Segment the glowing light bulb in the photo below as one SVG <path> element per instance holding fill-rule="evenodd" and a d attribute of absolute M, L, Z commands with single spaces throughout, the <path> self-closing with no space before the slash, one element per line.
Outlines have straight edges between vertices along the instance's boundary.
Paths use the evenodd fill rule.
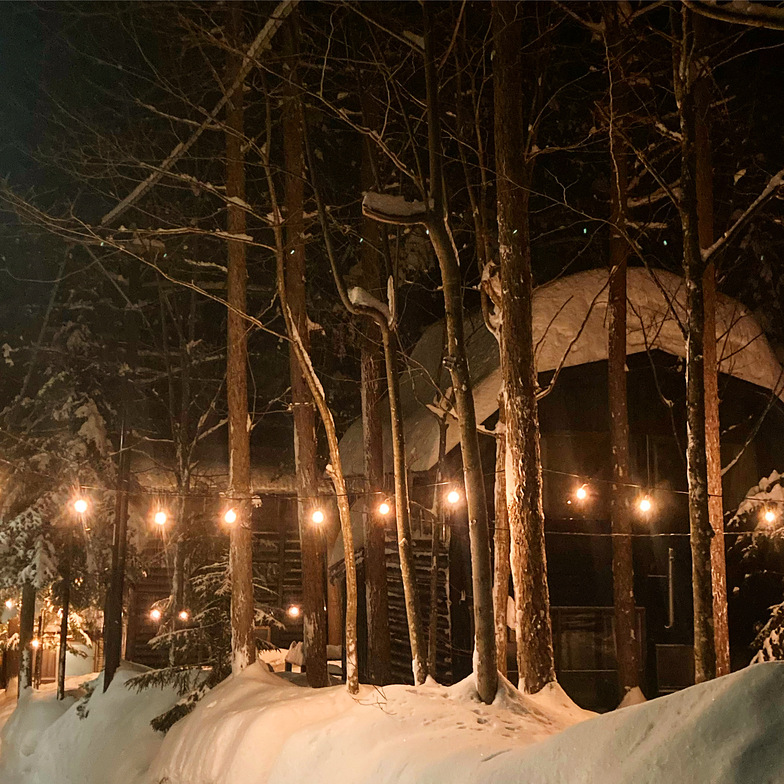
<path fill-rule="evenodd" d="M 385 515 L 389 514 L 390 510 L 390 507 L 388 503 L 384 502 L 382 502 L 379 507 L 378 510 L 381 515 Z"/>
<path fill-rule="evenodd" d="M 461 497 L 459 492 L 456 490 L 451 490 L 447 496 L 447 500 L 450 504 L 454 505 L 459 502 Z"/>
<path fill-rule="evenodd" d="M 188 611 L 186 610 L 181 610 L 178 614 L 178 618 L 182 621 L 186 621 L 190 618 Z"/>
<path fill-rule="evenodd" d="M 155 513 L 154 519 L 155 523 L 162 526 L 166 523 L 168 518 L 166 512 L 162 510 Z"/>
<path fill-rule="evenodd" d="M 162 614 L 160 610 L 156 608 L 155 608 L 150 611 L 150 618 L 156 622 L 161 620 Z"/>
<path fill-rule="evenodd" d="M 643 497 L 639 502 L 638 506 L 640 511 L 644 513 L 649 512 L 652 508 L 652 504 L 649 498 Z"/>
<path fill-rule="evenodd" d="M 772 523 L 776 521 L 777 516 L 775 511 L 771 509 L 767 509 L 764 514 L 764 520 L 768 523 Z"/>
<path fill-rule="evenodd" d="M 323 523 L 324 519 L 324 513 L 320 510 L 315 510 L 312 515 L 312 519 L 313 523 L 318 524 Z"/>
<path fill-rule="evenodd" d="M 86 500 L 82 498 L 75 499 L 73 506 L 74 510 L 79 514 L 84 514 L 88 508 L 88 504 Z"/>
<path fill-rule="evenodd" d="M 291 605 L 287 610 L 287 614 L 292 618 L 297 618 L 301 615 L 301 610 L 299 606 L 295 605 Z"/>
<path fill-rule="evenodd" d="M 12 610 L 15 604 L 14 600 L 9 598 L 5 602 L 5 607 L 10 610 L 11 608 Z"/>
<path fill-rule="evenodd" d="M 40 646 L 40 641 L 36 638 L 34 638 L 30 643 L 32 648 L 37 650 Z"/>
<path fill-rule="evenodd" d="M 228 524 L 232 524 L 236 522 L 237 517 L 236 512 L 232 509 L 228 509 L 224 516 L 224 521 Z"/>
<path fill-rule="evenodd" d="M 585 500 L 588 494 L 585 485 L 583 485 L 576 490 L 575 495 L 578 500 Z"/>

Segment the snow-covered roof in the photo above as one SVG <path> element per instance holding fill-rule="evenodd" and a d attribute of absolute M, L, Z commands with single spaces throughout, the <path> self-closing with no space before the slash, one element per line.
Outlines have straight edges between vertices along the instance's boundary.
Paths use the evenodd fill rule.
<path fill-rule="evenodd" d="M 562 363 L 568 367 L 607 359 L 607 336 L 608 270 L 581 271 L 536 288 L 533 299 L 533 326 L 538 372 L 552 371 Z M 633 354 L 656 348 L 675 356 L 685 357 L 685 341 L 678 321 L 685 323 L 686 284 L 682 277 L 660 270 L 629 268 L 627 278 L 627 354 Z M 444 340 L 443 321 L 428 328 L 411 353 L 412 366 L 401 379 L 401 395 L 408 466 L 413 471 L 426 471 L 437 462 L 438 423 L 428 407 L 436 401 L 434 382 L 444 391 L 450 386 L 449 374 L 441 365 Z M 744 306 L 730 296 L 718 295 L 716 306 L 716 331 L 721 372 L 770 390 L 784 399 L 784 373 L 758 322 Z M 467 347 L 478 423 L 495 413 L 501 383 L 497 343 L 478 313 L 466 315 Z M 346 474 L 357 475 L 364 473 L 361 419 L 350 426 L 339 444 Z M 383 416 L 385 464 L 391 471 L 391 445 L 388 415 Z M 450 425 L 447 437 L 447 451 L 459 443 L 457 425 Z"/>

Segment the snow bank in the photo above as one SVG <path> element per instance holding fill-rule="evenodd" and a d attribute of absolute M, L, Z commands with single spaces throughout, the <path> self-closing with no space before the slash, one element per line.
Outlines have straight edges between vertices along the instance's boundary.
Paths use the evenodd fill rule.
<path fill-rule="evenodd" d="M 83 719 L 76 714 L 77 701 L 72 697 L 58 704 L 53 689 L 48 689 L 27 697 L 11 715 L 2 733 L 2 752 L 0 756 L 0 782 L 10 784 L 143 784 L 150 764 L 158 751 L 163 736 L 153 731 L 149 721 L 172 706 L 179 699 L 172 689 L 149 689 L 140 694 L 127 688 L 124 683 L 139 672 L 124 668 L 119 670 L 107 692 L 102 694 L 102 676 L 97 679 L 97 686 L 88 704 L 88 716 Z"/>
<path fill-rule="evenodd" d="M 305 780 L 328 784 L 402 784 L 406 782 L 448 782 L 454 784 L 485 781 L 484 773 L 489 760 L 538 742 L 591 715 L 550 695 L 551 707 L 523 695 L 503 681 L 494 704 L 488 707 L 478 701 L 472 678 L 447 689 L 431 682 L 419 688 L 397 685 L 382 688 L 364 687 L 355 699 L 342 686 L 316 690 L 294 686 L 256 665 L 210 691 L 194 711 L 169 732 L 151 772 L 150 784 L 165 781 L 169 784 L 286 784 Z"/>
<path fill-rule="evenodd" d="M 784 685 L 784 662 L 770 662 L 751 666 L 731 675 L 643 704 L 606 714 L 567 730 L 537 746 L 498 761 L 508 770 L 508 776 L 482 780 L 526 784 L 552 784 L 557 781 L 572 784 L 669 784 L 675 782 L 722 784 L 758 784 L 784 781 L 784 711 L 780 700 Z"/>

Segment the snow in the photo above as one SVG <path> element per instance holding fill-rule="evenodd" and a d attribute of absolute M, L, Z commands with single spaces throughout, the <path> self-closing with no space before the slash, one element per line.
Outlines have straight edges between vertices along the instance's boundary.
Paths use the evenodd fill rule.
<path fill-rule="evenodd" d="M 56 702 L 53 684 L 25 698 L 6 723 L 2 733 L 2 751 L 0 755 L 0 782 L 11 784 L 125 784 L 146 784 L 147 771 L 161 744 L 162 736 L 151 729 L 149 721 L 176 703 L 178 698 L 173 690 L 151 688 L 139 694 L 125 686 L 126 681 L 139 672 L 124 665 L 117 673 L 107 693 L 102 693 L 102 676 L 98 676 L 95 690 L 88 704 L 88 715 L 84 719 L 79 717 L 74 696 L 60 703 Z M 82 677 L 68 680 L 68 686 L 77 685 L 86 679 Z"/>
<path fill-rule="evenodd" d="M 363 687 L 355 698 L 342 686 L 319 689 L 295 686 L 257 664 L 217 686 L 162 739 L 149 728 L 149 719 L 173 702 L 172 694 L 152 689 L 139 694 L 123 686 L 130 673 L 123 670 L 106 695 L 95 692 L 87 719 L 79 720 L 73 702 L 65 706 L 54 703 L 51 692 L 34 695 L 10 719 L 3 733 L 0 781 L 19 784 L 284 784 L 302 780 L 327 784 L 609 784 L 666 784 L 683 781 L 735 784 L 782 781 L 784 717 L 779 698 L 784 689 L 784 662 L 767 662 L 665 697 L 597 716 L 576 708 L 556 683 L 534 697 L 523 695 L 502 679 L 493 705 L 479 703 L 472 677 L 448 688 L 429 680 L 424 686 Z M 8 701 L 0 701 L 0 717 L 8 714 Z"/>
<path fill-rule="evenodd" d="M 607 333 L 608 271 L 601 268 L 564 276 L 533 291 L 533 327 L 537 369 L 541 372 L 607 359 Z M 677 319 L 685 321 L 686 285 L 682 277 L 660 270 L 630 268 L 627 273 L 627 354 L 633 354 L 656 348 L 678 357 L 685 357 L 685 341 Z M 411 353 L 413 368 L 401 376 L 401 399 L 409 471 L 427 471 L 438 459 L 438 423 L 426 407 L 435 401 L 433 381 L 438 376 L 444 341 L 444 324 L 439 322 L 429 327 Z M 718 294 L 716 306 L 716 329 L 720 371 L 772 391 L 784 399 L 784 373 L 757 321 L 736 299 Z M 501 380 L 496 340 L 486 329 L 480 313 L 465 314 L 466 345 L 474 390 L 477 420 L 481 423 L 496 411 Z M 363 473 L 363 446 L 361 420 L 354 421 L 340 442 L 346 476 Z M 388 416 L 383 416 L 386 465 L 391 469 L 392 460 Z M 457 445 L 459 436 L 456 424 L 451 422 L 447 435 L 447 451 Z M 440 386 L 443 391 L 451 383 L 448 374 L 441 368 Z"/>
<path fill-rule="evenodd" d="M 391 324 L 391 316 L 389 307 L 364 289 L 360 287 L 353 287 L 348 290 L 348 296 L 350 301 L 353 305 L 374 310 L 380 313 L 388 324 Z"/>
<path fill-rule="evenodd" d="M 403 218 L 424 217 L 427 211 L 424 203 L 420 201 L 408 201 L 402 196 L 376 193 L 368 191 L 363 196 L 363 208 L 379 214 Z"/>
<path fill-rule="evenodd" d="M 431 681 L 417 688 L 400 685 L 379 688 L 364 686 L 357 697 L 351 697 L 343 686 L 314 690 L 295 686 L 255 665 L 213 689 L 189 716 L 176 725 L 167 736 L 152 770 L 151 780 L 179 784 L 289 784 L 294 781 L 315 781 L 321 784 L 376 784 L 412 782 L 480 782 L 489 759 L 533 744 L 591 715 L 573 706 L 544 707 L 503 681 L 493 706 L 479 703 L 472 678 L 446 689 Z"/>

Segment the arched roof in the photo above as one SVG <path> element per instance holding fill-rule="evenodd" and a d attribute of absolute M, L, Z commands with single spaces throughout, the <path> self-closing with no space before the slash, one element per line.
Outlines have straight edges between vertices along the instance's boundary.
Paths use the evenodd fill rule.
<path fill-rule="evenodd" d="M 533 329 L 538 373 L 607 359 L 607 338 L 608 270 L 591 270 L 565 276 L 535 289 L 533 300 Z M 659 269 L 629 268 L 627 275 L 627 355 L 656 348 L 674 356 L 685 357 L 685 340 L 679 323 L 685 323 L 686 282 L 682 277 Z M 428 408 L 435 400 L 435 383 L 444 391 L 450 386 L 449 373 L 441 366 L 445 328 L 442 321 L 427 328 L 411 354 L 413 365 L 401 379 L 401 395 L 409 470 L 424 471 L 436 464 L 438 448 L 438 423 Z M 744 306 L 730 296 L 717 295 L 716 326 L 720 372 L 768 389 L 784 399 L 784 372 L 758 322 Z M 478 423 L 496 412 L 501 383 L 497 343 L 478 313 L 466 316 L 467 347 Z M 363 474 L 362 421 L 357 420 L 349 427 L 340 444 L 346 475 Z M 391 471 L 391 448 L 388 416 L 383 417 L 385 462 Z M 447 438 L 447 451 L 458 443 L 457 425 L 450 426 Z"/>

